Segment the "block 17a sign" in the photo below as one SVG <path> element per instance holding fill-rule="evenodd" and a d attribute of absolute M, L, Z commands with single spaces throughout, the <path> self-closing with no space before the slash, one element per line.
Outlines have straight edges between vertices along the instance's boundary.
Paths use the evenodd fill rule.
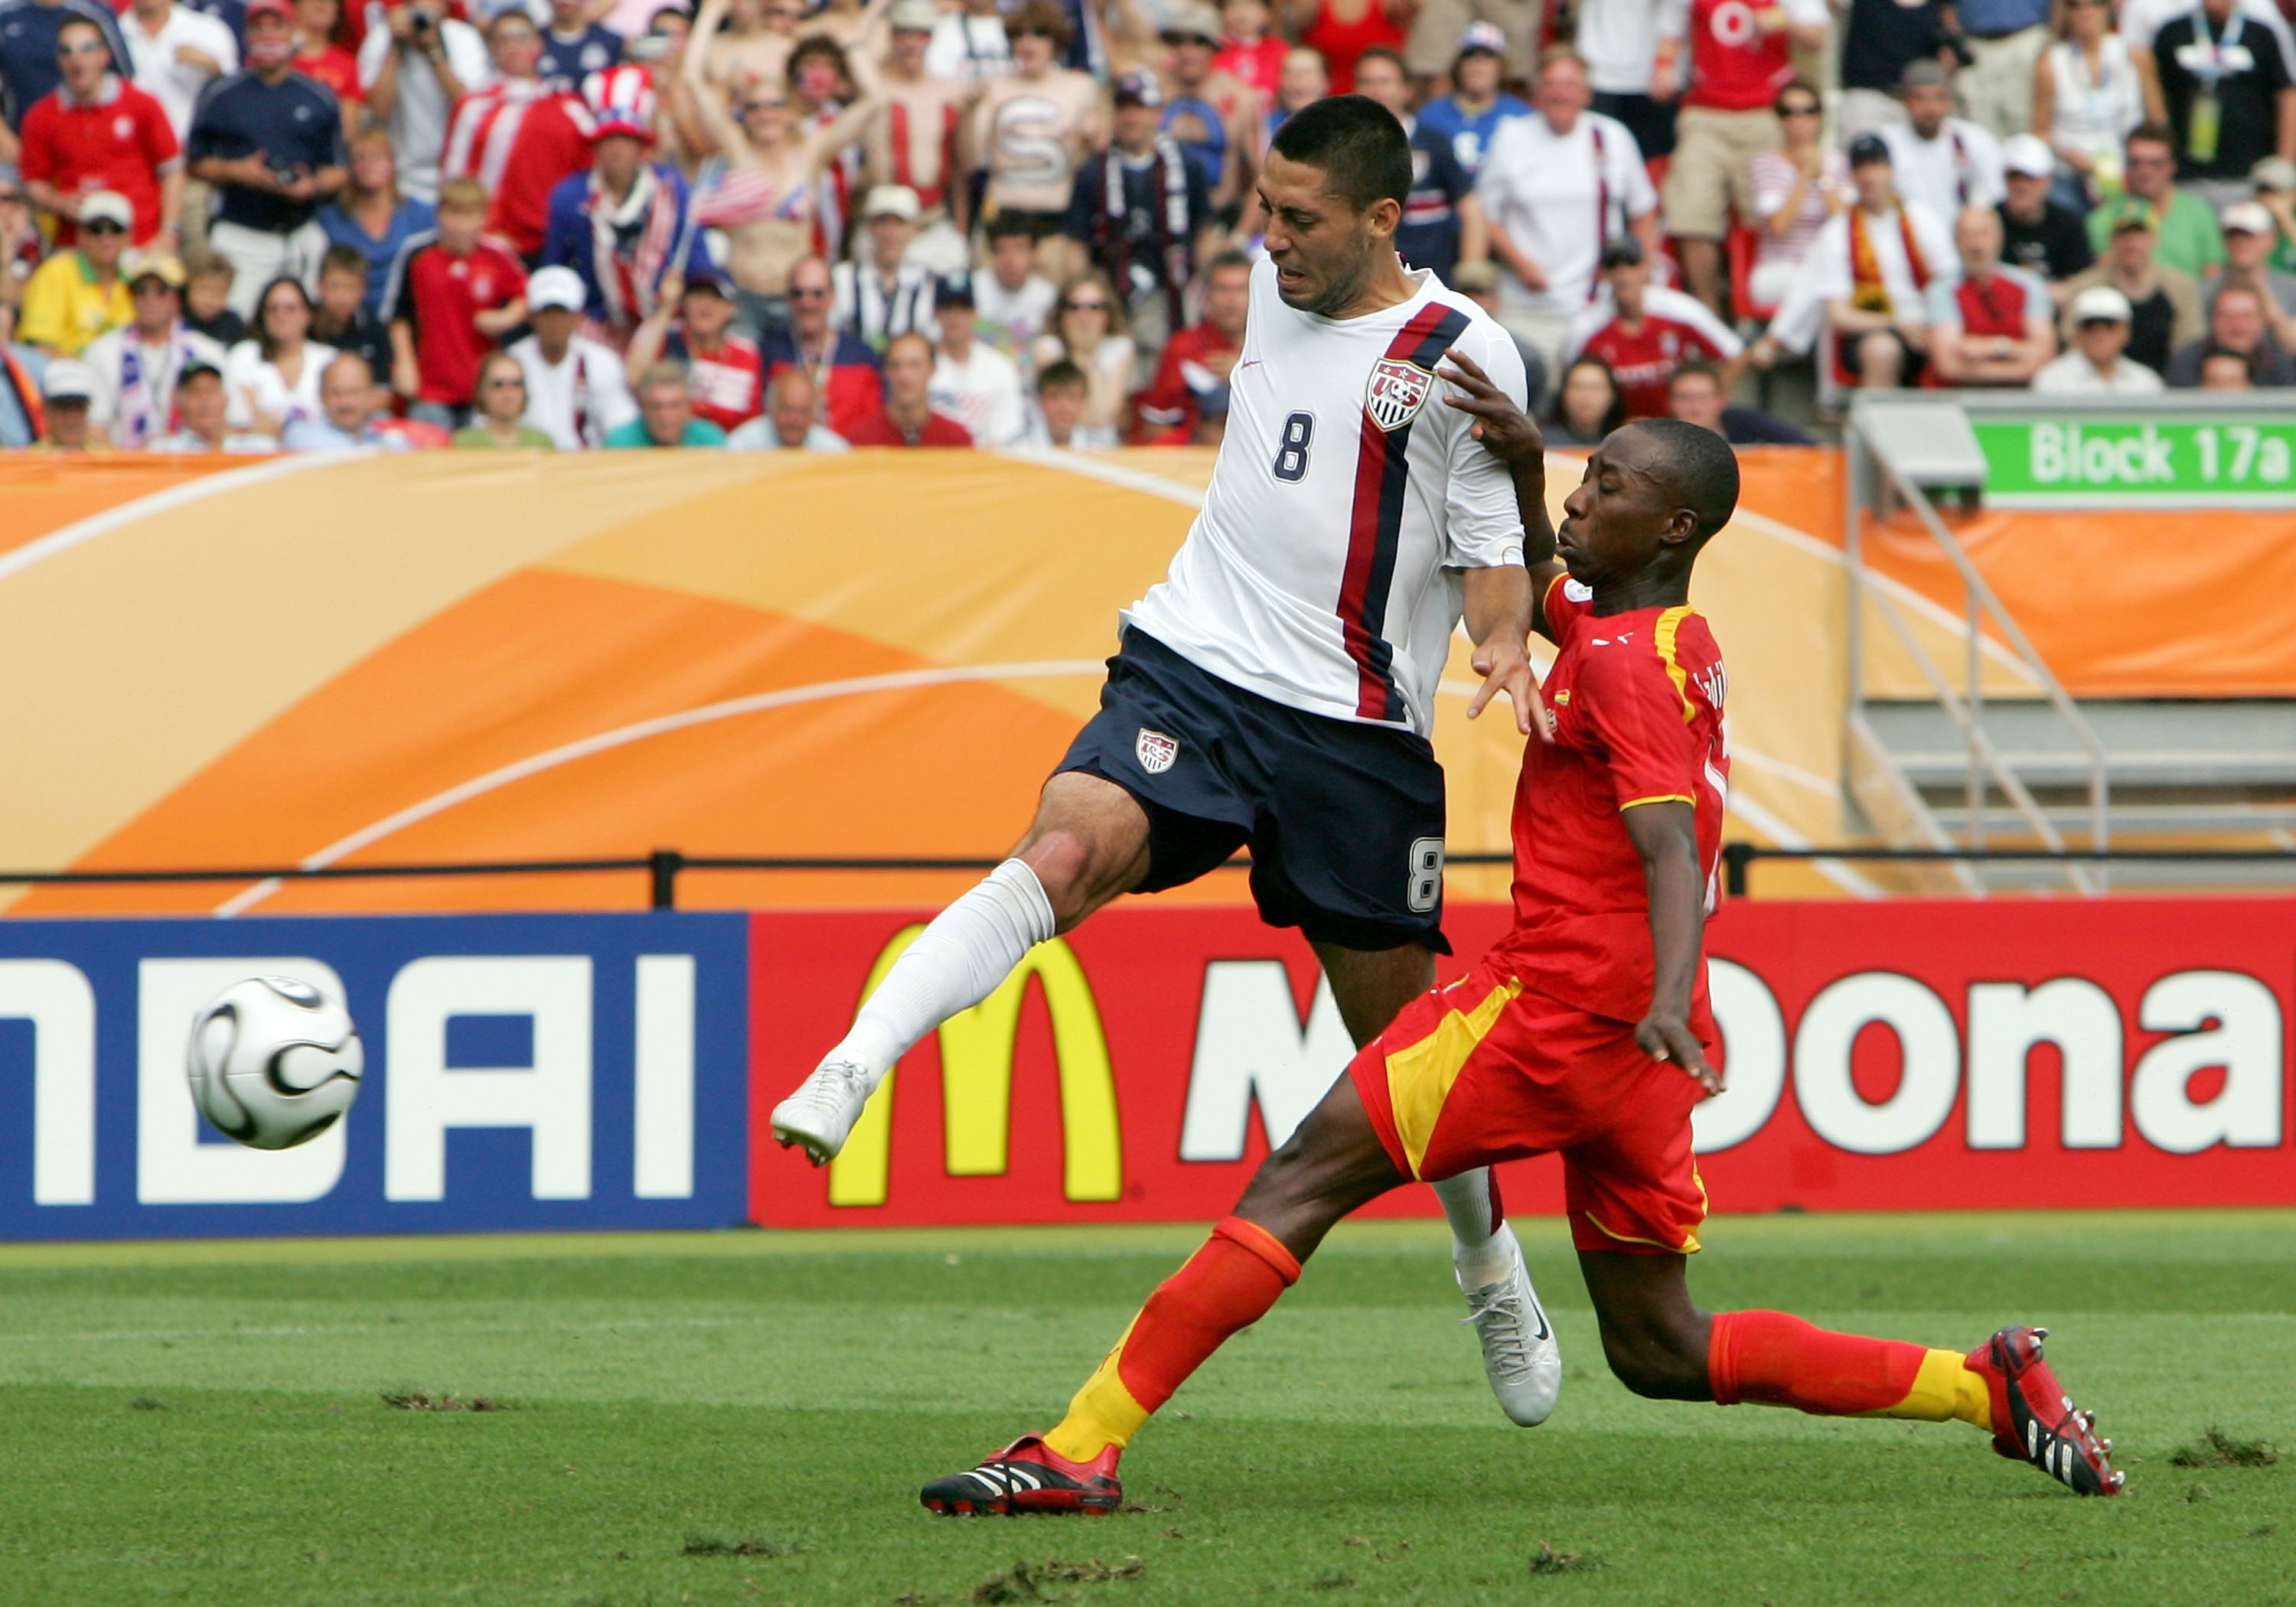
<path fill-rule="evenodd" d="M 2234 505 L 2264 507 L 2296 505 L 2296 419 L 2259 417 L 2162 422 L 2113 418 L 2014 420 L 1977 417 L 1971 423 L 1988 463 L 1987 498 L 2004 505 Z"/>

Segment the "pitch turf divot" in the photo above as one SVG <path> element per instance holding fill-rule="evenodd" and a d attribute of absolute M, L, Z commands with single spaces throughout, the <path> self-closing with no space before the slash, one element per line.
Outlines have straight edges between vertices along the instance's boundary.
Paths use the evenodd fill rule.
<path fill-rule="evenodd" d="M 2276 1448 L 2264 1441 L 2234 1439 L 2219 1427 L 2210 1426 L 2195 1443 L 2177 1449 L 2169 1458 L 2172 1465 L 2185 1468 L 2262 1467 L 2276 1464 L 2280 1458 Z"/>

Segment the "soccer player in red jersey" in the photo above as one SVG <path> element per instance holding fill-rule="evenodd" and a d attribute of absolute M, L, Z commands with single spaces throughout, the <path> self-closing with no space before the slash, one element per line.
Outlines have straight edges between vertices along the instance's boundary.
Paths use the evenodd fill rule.
<path fill-rule="evenodd" d="M 1515 924 L 1472 972 L 1407 1004 L 1255 1178 L 1201 1250 L 1156 1291 L 1054 1427 L 924 1488 L 922 1504 L 944 1513 L 1111 1510 L 1121 1500 L 1116 1463 L 1133 1433 L 1227 1337 L 1265 1314 L 1341 1216 L 1404 1183 L 1551 1151 L 1562 1156 L 1569 1218 L 1610 1367 L 1630 1390 L 1651 1398 L 1786 1405 L 1812 1414 L 1965 1421 L 1989 1431 L 2001 1455 L 2030 1461 L 2082 1494 L 2112 1495 L 2122 1485 L 2089 1414 L 2074 1410 L 2041 1357 L 2042 1329 L 2006 1327 L 1972 1354 L 1824 1331 L 1784 1312 L 1702 1313 L 1690 1300 L 1685 1271 L 1707 1205 L 1692 1148 L 1692 1108 L 1722 1084 L 1709 1059 L 1719 1037 L 1707 1002 L 1702 928 L 1712 902 L 1728 773 L 1724 665 L 1707 623 L 1687 605 L 1695 556 L 1735 510 L 1738 464 L 1719 435 L 1678 420 L 1633 422 L 1603 442 L 1569 499 L 1559 538 L 1545 514 L 1543 443 L 1521 411 L 1456 351 L 1447 371 L 1486 445 L 1514 468 L 1540 630 L 1560 650 L 1544 691 L 1551 742 L 1529 743 L 1514 808 Z"/>

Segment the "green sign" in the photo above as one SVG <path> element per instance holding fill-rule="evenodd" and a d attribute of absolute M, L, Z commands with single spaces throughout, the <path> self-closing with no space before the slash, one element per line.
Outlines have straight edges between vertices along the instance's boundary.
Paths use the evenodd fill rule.
<path fill-rule="evenodd" d="M 2255 504 L 2296 504 L 2296 418 L 2147 422 L 2127 419 L 2008 420 L 1976 416 L 1970 421 L 1988 466 L 1987 500 L 2067 505 Z"/>

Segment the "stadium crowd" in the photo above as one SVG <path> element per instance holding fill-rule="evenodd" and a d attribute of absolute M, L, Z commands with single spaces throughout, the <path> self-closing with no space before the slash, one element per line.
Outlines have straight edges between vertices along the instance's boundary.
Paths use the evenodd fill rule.
<path fill-rule="evenodd" d="M 1810 361 L 1824 396 L 1855 386 L 1988 386 L 2085 395 L 2296 385 L 2296 37 L 2268 0 L 0 0 L 0 445 L 198 453 L 381 446 L 843 450 L 851 445 L 1089 447 L 1218 440 L 1260 232 L 1254 176 L 1282 119 L 1326 93 L 1361 92 L 1391 107 L 1411 133 L 1416 178 L 1397 237 L 1403 255 L 1487 306 L 1521 345 L 1556 444 L 1588 444 L 1627 418 L 1671 413 L 1749 443 L 1814 438 L 1737 398 L 1742 372 Z"/>

